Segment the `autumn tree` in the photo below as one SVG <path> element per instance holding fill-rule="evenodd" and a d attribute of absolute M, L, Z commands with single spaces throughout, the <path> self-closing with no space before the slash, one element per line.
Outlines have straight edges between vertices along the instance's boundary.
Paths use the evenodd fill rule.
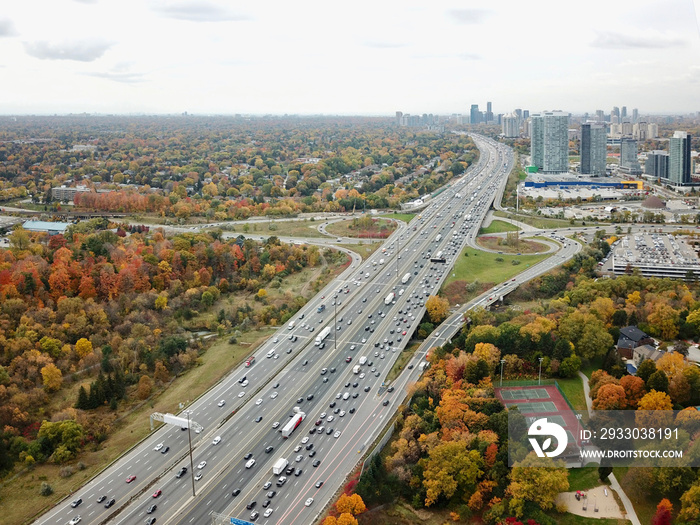
<path fill-rule="evenodd" d="M 336 508 L 339 513 L 348 513 L 352 515 L 357 515 L 366 511 L 366 507 L 361 497 L 357 494 L 348 495 L 342 494 L 336 503 Z"/>
<path fill-rule="evenodd" d="M 93 348 L 92 344 L 89 340 L 85 338 L 81 338 L 76 342 L 75 346 L 76 354 L 82 359 L 89 355 L 93 352 Z"/>
<path fill-rule="evenodd" d="M 673 407 L 672 401 L 668 394 L 652 390 L 639 401 L 637 412 L 635 415 L 636 424 L 641 428 L 657 428 L 665 423 L 670 425 L 671 421 L 665 421 L 670 418 L 670 414 Z M 664 411 L 658 414 L 653 413 L 655 411 Z"/>
<path fill-rule="evenodd" d="M 139 381 L 137 390 L 137 394 L 139 399 L 143 400 L 148 398 L 151 394 L 153 386 L 153 383 L 150 377 L 146 375 L 142 375 Z"/>
<path fill-rule="evenodd" d="M 671 525 L 672 521 L 672 504 L 667 498 L 663 498 L 657 506 L 657 510 L 653 518 L 652 517 L 651 525 Z"/>
<path fill-rule="evenodd" d="M 337 525 L 358 525 L 358 521 L 352 514 L 346 513 L 344 513 L 339 515 L 336 522 Z"/>
<path fill-rule="evenodd" d="M 665 303 L 658 303 L 653 306 L 652 311 L 647 318 L 652 335 L 657 335 L 668 340 L 673 339 L 677 336 L 679 328 L 679 311 L 673 308 L 669 305 Z"/>
<path fill-rule="evenodd" d="M 169 379 L 169 373 L 165 365 L 162 360 L 158 360 L 155 365 L 154 378 L 157 382 L 162 383 L 160 384 L 167 382 Z"/>
<path fill-rule="evenodd" d="M 438 296 L 430 296 L 425 303 L 426 310 L 432 323 L 439 324 L 445 319 L 446 319 L 449 312 L 449 301 Z"/>
<path fill-rule="evenodd" d="M 569 490 L 568 471 L 562 464 L 558 464 L 549 458 L 539 458 L 532 452 L 520 462 L 515 464 L 511 471 L 511 482 L 507 490 L 508 494 L 512 497 L 510 508 L 513 513 L 519 517 L 523 515 L 525 502 L 535 502 L 543 511 L 553 508 L 555 498 L 561 492 Z"/>
<path fill-rule="evenodd" d="M 608 383 L 599 388 L 597 395 L 593 402 L 593 408 L 597 410 L 623 410 L 626 406 L 626 393 L 624 388 L 620 385 L 612 383 Z"/>
<path fill-rule="evenodd" d="M 52 363 L 50 363 L 41 369 L 43 380 L 44 389 L 48 392 L 54 392 L 60 389 L 62 385 L 63 379 L 61 370 Z"/>
<path fill-rule="evenodd" d="M 700 484 L 695 484 L 688 489 L 680 498 L 681 504 L 681 509 L 677 518 L 677 522 L 685 524 L 696 524 L 700 523 Z"/>
<path fill-rule="evenodd" d="M 501 353 L 499 349 L 495 345 L 488 343 L 476 343 L 473 355 L 480 359 L 483 359 L 488 365 L 490 373 L 493 373 L 500 361 Z"/>
<path fill-rule="evenodd" d="M 628 408 L 636 409 L 640 400 L 646 393 L 646 386 L 644 381 L 638 377 L 630 375 L 626 375 L 620 379 L 620 386 L 624 389 L 626 396 L 626 404 Z"/>
<path fill-rule="evenodd" d="M 441 495 L 449 499 L 458 491 L 473 492 L 478 477 L 482 475 L 483 460 L 477 451 L 468 449 L 466 441 L 452 441 L 439 444 L 430 450 L 423 475 L 423 485 L 426 489 L 426 496 L 425 505 L 429 507 L 437 502 Z"/>

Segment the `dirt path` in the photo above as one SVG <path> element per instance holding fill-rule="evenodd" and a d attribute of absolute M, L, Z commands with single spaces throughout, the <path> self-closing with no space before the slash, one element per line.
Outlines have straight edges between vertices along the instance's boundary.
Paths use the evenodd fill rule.
<path fill-rule="evenodd" d="M 305 297 L 307 292 L 309 288 L 313 283 L 320 276 L 322 272 L 328 265 L 326 260 L 324 256 L 319 251 L 321 262 L 322 263 L 315 272 L 311 275 L 309 279 L 304 285 L 301 289 L 299 293 L 301 296 Z"/>

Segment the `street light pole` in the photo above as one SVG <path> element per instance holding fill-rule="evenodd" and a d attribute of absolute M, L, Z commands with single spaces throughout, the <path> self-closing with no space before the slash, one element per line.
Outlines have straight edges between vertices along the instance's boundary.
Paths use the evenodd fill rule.
<path fill-rule="evenodd" d="M 503 366 L 505 362 L 505 359 L 501 359 L 500 362 L 501 366 L 500 375 L 500 386 L 502 386 L 503 376 Z"/>
<path fill-rule="evenodd" d="M 539 372 L 538 381 L 538 385 L 541 385 L 541 370 L 542 362 L 544 358 L 542 357 L 539 358 Z"/>
<path fill-rule="evenodd" d="M 338 297 L 336 294 L 334 302 L 334 319 L 333 328 L 332 326 L 334 333 L 334 350 L 337 350 L 337 309 Z"/>

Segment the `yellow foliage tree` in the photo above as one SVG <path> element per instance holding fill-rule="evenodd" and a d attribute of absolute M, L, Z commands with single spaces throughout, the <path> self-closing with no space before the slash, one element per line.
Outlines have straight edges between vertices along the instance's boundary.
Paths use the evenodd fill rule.
<path fill-rule="evenodd" d="M 342 494 L 336 503 L 336 509 L 340 514 L 348 513 L 352 515 L 357 515 L 362 513 L 367 509 L 361 497 L 357 494 L 348 495 Z"/>
<path fill-rule="evenodd" d="M 164 295 L 160 295 L 156 298 L 155 302 L 155 306 L 156 310 L 160 310 L 161 311 L 167 308 L 168 298 Z"/>
<path fill-rule="evenodd" d="M 75 347 L 76 352 L 78 356 L 82 359 L 89 355 L 93 352 L 93 347 L 91 342 L 85 338 L 81 338 L 76 342 Z"/>
<path fill-rule="evenodd" d="M 430 296 L 426 302 L 425 305 L 427 312 L 432 323 L 437 324 L 442 322 L 447 317 L 449 310 L 449 303 L 447 300 L 437 296 Z"/>
<path fill-rule="evenodd" d="M 683 371 L 686 366 L 687 366 L 683 355 L 677 352 L 666 352 L 656 363 L 657 369 L 663 370 L 668 377 L 673 377 L 677 373 Z"/>
<path fill-rule="evenodd" d="M 358 525 L 358 522 L 356 518 L 351 514 L 347 513 L 342 513 L 337 519 L 337 525 Z"/>
<path fill-rule="evenodd" d="M 61 370 L 52 363 L 50 363 L 41 369 L 41 373 L 43 378 L 43 382 L 44 388 L 47 392 L 53 392 L 59 390 L 62 385 L 63 378 Z"/>
<path fill-rule="evenodd" d="M 336 517 L 332 516 L 329 516 L 325 518 L 323 522 L 323 525 L 337 525 L 337 521 Z"/>
<path fill-rule="evenodd" d="M 477 358 L 481 358 L 488 364 L 490 372 L 492 373 L 500 362 L 501 352 L 496 346 L 490 343 L 477 343 L 473 353 Z"/>
<path fill-rule="evenodd" d="M 138 397 L 142 400 L 147 399 L 150 395 L 152 391 L 153 383 L 150 377 L 144 374 L 140 379 L 138 384 L 137 393 Z"/>
<path fill-rule="evenodd" d="M 267 291 L 264 289 L 259 289 L 258 293 L 257 294 L 258 299 L 262 299 L 261 300 L 267 297 Z"/>

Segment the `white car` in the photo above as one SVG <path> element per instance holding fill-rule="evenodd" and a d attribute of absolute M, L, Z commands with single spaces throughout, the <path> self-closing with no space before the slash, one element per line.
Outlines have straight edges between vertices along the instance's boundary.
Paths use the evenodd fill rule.
<path fill-rule="evenodd" d="M 221 442 L 221 438 L 220 436 L 216 436 L 212 442 L 212 445 L 216 445 L 220 443 Z"/>
<path fill-rule="evenodd" d="M 273 429 L 279 428 L 280 424 L 279 422 L 274 422 L 272 426 Z"/>
<path fill-rule="evenodd" d="M 359 376 L 359 379 L 364 379 L 365 375 L 365 373 L 361 373 Z"/>
<path fill-rule="evenodd" d="M 309 439 L 309 437 L 307 436 L 302 439 L 301 443 L 304 444 L 308 443 Z"/>
<path fill-rule="evenodd" d="M 255 404 L 258 405 L 262 404 L 263 400 L 264 399 L 260 398 L 258 399 L 257 399 Z"/>
<path fill-rule="evenodd" d="M 77 525 L 81 520 L 81 516 L 79 515 L 69 521 L 69 525 Z"/>
<path fill-rule="evenodd" d="M 164 445 L 165 444 L 161 442 L 154 447 L 154 451 L 158 451 L 162 449 Z"/>
<path fill-rule="evenodd" d="M 198 472 L 195 476 L 195 481 L 199 481 L 203 476 L 203 474 L 202 472 Z"/>
<path fill-rule="evenodd" d="M 245 392 L 240 392 L 237 397 L 240 398 L 242 398 L 245 394 Z"/>
<path fill-rule="evenodd" d="M 310 506 L 313 504 L 314 500 L 313 498 L 308 498 L 305 502 L 305 506 L 309 507 Z"/>
<path fill-rule="evenodd" d="M 335 416 L 331 415 L 327 417 L 327 422 L 329 422 L 329 423 L 333 421 Z"/>
<path fill-rule="evenodd" d="M 334 438 L 338 438 L 341 434 L 341 432 L 340 431 L 336 431 L 333 436 Z"/>
<path fill-rule="evenodd" d="M 301 450 L 302 449 L 302 445 L 298 445 L 294 448 L 294 452 L 297 452 Z"/>
<path fill-rule="evenodd" d="M 206 461 L 201 461 L 197 466 L 197 468 L 201 470 L 202 469 L 207 465 Z"/>
<path fill-rule="evenodd" d="M 339 417 L 345 417 L 343 416 L 347 413 L 343 410 L 341 410 L 339 414 L 338 413 Z"/>
<path fill-rule="evenodd" d="M 249 383 L 248 379 L 244 380 L 241 384 L 242 387 L 246 387 Z"/>
<path fill-rule="evenodd" d="M 220 407 L 223 407 L 225 404 L 225 400 L 221 400 L 218 402 L 218 406 Z"/>
<path fill-rule="evenodd" d="M 273 343 L 278 343 L 279 340 L 276 336 L 273 340 Z"/>
<path fill-rule="evenodd" d="M 264 516 L 266 518 L 267 518 L 272 514 L 273 510 L 274 509 L 269 508 L 265 511 Z"/>
<path fill-rule="evenodd" d="M 273 392 L 270 396 L 271 399 L 276 399 L 274 398 L 278 397 L 278 393 L 277 392 Z"/>

